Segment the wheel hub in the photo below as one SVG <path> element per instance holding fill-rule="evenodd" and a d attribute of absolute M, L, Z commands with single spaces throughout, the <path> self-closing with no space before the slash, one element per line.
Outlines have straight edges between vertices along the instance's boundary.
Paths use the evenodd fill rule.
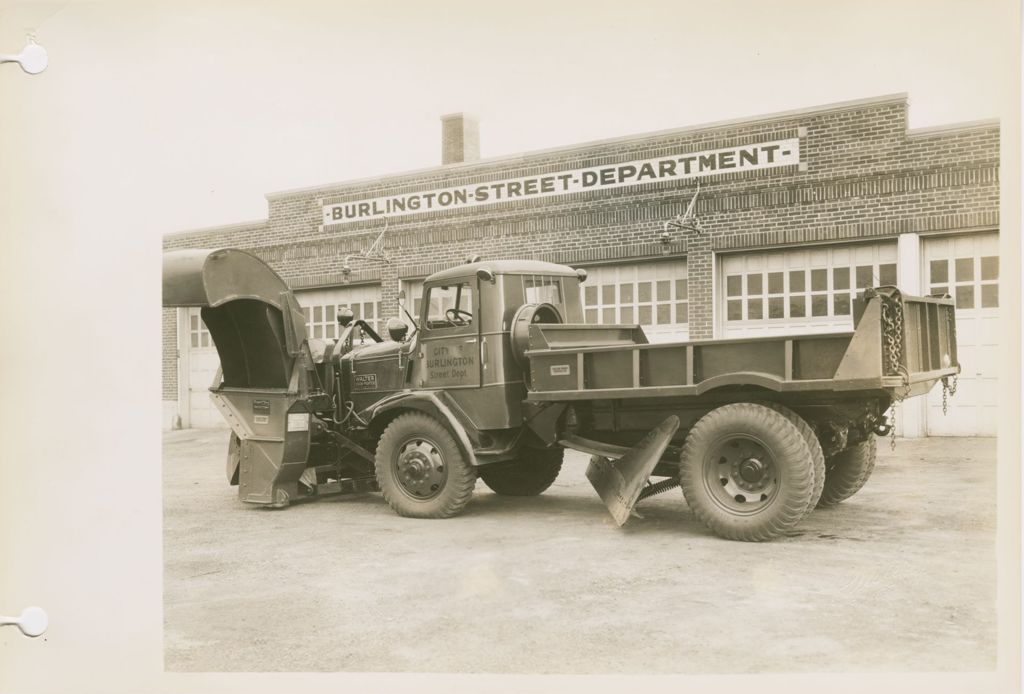
<path fill-rule="evenodd" d="M 777 489 L 776 469 L 770 452 L 760 441 L 746 436 L 734 436 L 723 440 L 713 448 L 705 466 L 705 483 L 722 505 L 734 512 L 747 513 L 759 510 L 769 503 Z"/>
<path fill-rule="evenodd" d="M 443 487 L 447 477 L 444 461 L 436 445 L 425 439 L 415 439 L 407 442 L 400 448 L 395 464 L 398 480 L 405 492 L 416 499 L 427 499 L 436 495 Z"/>

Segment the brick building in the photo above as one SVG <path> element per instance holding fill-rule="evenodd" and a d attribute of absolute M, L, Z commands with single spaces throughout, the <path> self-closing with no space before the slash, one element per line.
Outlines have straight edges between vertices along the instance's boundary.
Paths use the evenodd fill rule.
<path fill-rule="evenodd" d="M 892 283 L 913 294 L 947 291 L 956 298 L 962 377 L 950 416 L 941 416 L 941 392 L 904 404 L 898 424 L 905 435 L 994 435 L 996 338 L 998 318 L 999 124 L 990 121 L 908 130 L 908 96 L 900 94 L 481 160 L 476 121 L 457 113 L 442 117 L 442 166 L 417 171 L 268 194 L 268 219 L 166 236 L 163 248 L 241 247 L 263 258 L 293 286 L 313 336 L 333 337 L 335 307 L 349 305 L 359 317 L 378 322 L 399 314 L 397 299 L 402 290 L 411 309 L 425 275 L 465 261 L 466 256 L 533 258 L 587 268 L 590 277 L 582 287 L 587 322 L 640 322 L 653 340 L 714 338 L 851 329 L 850 301 L 860 287 Z M 217 355 L 195 310 L 164 310 L 164 425 L 219 426 L 221 421 L 205 393 L 217 369 Z M 390 262 L 344 261 L 372 244 L 386 224 L 383 250 Z M 699 184 L 698 229 L 664 225 L 685 212 Z"/>

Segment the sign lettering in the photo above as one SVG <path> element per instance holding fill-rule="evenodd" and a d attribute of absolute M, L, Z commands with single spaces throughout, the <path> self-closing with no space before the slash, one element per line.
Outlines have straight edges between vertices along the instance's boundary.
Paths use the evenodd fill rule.
<path fill-rule="evenodd" d="M 341 224 L 387 217 L 391 218 L 439 210 L 456 210 L 483 206 L 518 200 L 538 199 L 589 191 L 648 185 L 659 182 L 705 177 L 734 172 L 767 169 L 800 164 L 799 138 L 782 140 L 626 162 L 612 165 L 575 169 L 543 175 L 502 180 L 323 205 L 323 225 Z"/>

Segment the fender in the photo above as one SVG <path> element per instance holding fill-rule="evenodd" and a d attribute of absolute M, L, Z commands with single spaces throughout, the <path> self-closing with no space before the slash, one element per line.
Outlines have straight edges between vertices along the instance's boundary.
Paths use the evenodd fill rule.
<path fill-rule="evenodd" d="M 372 425 L 381 416 L 396 410 L 414 410 L 423 412 L 441 422 L 458 443 L 469 463 L 475 467 L 479 466 L 472 439 L 479 439 L 479 434 L 469 418 L 445 391 L 402 391 L 379 401 L 363 412 L 360 416 Z"/>

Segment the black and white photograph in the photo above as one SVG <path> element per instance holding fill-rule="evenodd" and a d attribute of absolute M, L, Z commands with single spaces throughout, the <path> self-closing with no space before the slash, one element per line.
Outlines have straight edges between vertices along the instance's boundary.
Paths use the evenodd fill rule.
<path fill-rule="evenodd" d="M 1019 692 L 1021 687 L 1020 264 L 1021 6 L 1012 0 L 517 2 L 96 2 L 0 4 L 0 163 L 4 318 L 4 461 L 0 466 L 0 692 L 413 691 L 741 690 Z"/>

